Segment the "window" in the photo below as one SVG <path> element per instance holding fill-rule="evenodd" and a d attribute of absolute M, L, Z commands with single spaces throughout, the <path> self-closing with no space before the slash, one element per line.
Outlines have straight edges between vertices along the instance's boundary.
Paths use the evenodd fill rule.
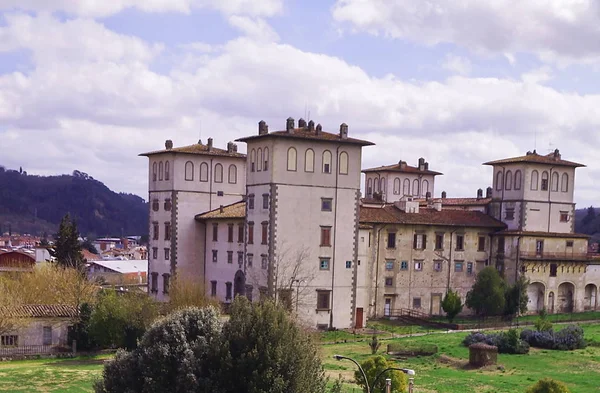
<path fill-rule="evenodd" d="M 426 235 L 424 234 L 414 234 L 413 243 L 413 248 L 417 250 L 422 250 L 426 248 Z"/>
<path fill-rule="evenodd" d="M 327 174 L 331 173 L 331 169 L 332 155 L 330 151 L 326 150 L 325 150 L 322 157 L 322 164 L 323 164 L 322 168 L 322 172 Z"/>
<path fill-rule="evenodd" d="M 457 234 L 456 237 L 456 251 L 464 251 L 464 235 L 460 234 Z"/>
<path fill-rule="evenodd" d="M 386 192 L 386 184 L 387 184 L 385 176 L 380 179 L 380 192 L 383 194 L 387 193 Z"/>
<path fill-rule="evenodd" d="M 454 271 L 457 272 L 462 272 L 463 270 L 463 262 L 455 262 L 455 267 Z"/>
<path fill-rule="evenodd" d="M 185 180 L 188 181 L 193 181 L 194 175 L 194 166 L 192 162 L 191 161 L 187 161 L 185 165 Z"/>
<path fill-rule="evenodd" d="M 256 157 L 256 151 L 253 149 L 252 148 L 250 155 L 250 168 L 251 172 L 255 172 L 255 171 L 256 163 L 255 165 Z"/>
<path fill-rule="evenodd" d="M 253 244 L 254 230 L 254 223 L 248 223 L 248 244 Z"/>
<path fill-rule="evenodd" d="M 503 237 L 499 237 L 498 240 L 498 253 L 504 253 L 505 249 L 505 238 Z"/>
<path fill-rule="evenodd" d="M 200 175 L 199 180 L 202 182 L 208 182 L 208 164 L 204 162 L 200 164 Z"/>
<path fill-rule="evenodd" d="M 521 189 L 522 179 L 522 172 L 519 170 L 518 169 L 515 173 L 514 180 L 514 190 L 519 190 Z"/>
<path fill-rule="evenodd" d="M 238 224 L 238 243 L 243 243 L 244 237 L 244 225 L 242 224 Z"/>
<path fill-rule="evenodd" d="M 415 261 L 414 264 L 414 270 L 417 271 L 422 271 L 423 267 L 423 261 Z"/>
<path fill-rule="evenodd" d="M 442 270 L 442 262 L 440 261 L 434 261 L 433 264 L 434 271 L 439 272 Z"/>
<path fill-rule="evenodd" d="M 164 258 L 165 260 L 169 260 L 170 258 L 170 249 L 168 248 L 164 248 Z"/>
<path fill-rule="evenodd" d="M 435 248 L 437 250 L 443 250 L 444 246 L 444 234 L 442 233 L 438 233 L 437 235 L 436 233 Z"/>
<path fill-rule="evenodd" d="M 164 172 L 164 165 L 162 161 L 160 162 L 159 163 L 159 178 L 158 176 L 159 181 L 161 181 L 163 180 Z"/>
<path fill-rule="evenodd" d="M 237 254 L 237 261 L 239 266 L 240 264 L 240 268 L 242 264 L 243 266 L 243 253 L 242 251 L 238 251 Z"/>
<path fill-rule="evenodd" d="M 512 188 L 513 182 L 513 178 L 511 170 L 507 171 L 505 177 L 506 177 L 505 182 L 505 189 L 507 190 L 511 190 Z"/>
<path fill-rule="evenodd" d="M 287 170 L 290 171 L 296 171 L 297 169 L 297 152 L 295 148 L 292 147 L 288 149 L 287 158 Z"/>
<path fill-rule="evenodd" d="M 230 282 L 226 282 L 226 295 L 225 299 L 227 300 L 231 300 L 232 298 L 232 283 Z"/>
<path fill-rule="evenodd" d="M 169 161 L 166 161 L 165 164 L 165 168 L 164 179 L 166 180 L 170 180 L 170 165 Z"/>
<path fill-rule="evenodd" d="M 263 204 L 263 209 L 269 209 L 269 194 L 263 194 L 262 197 L 263 197 L 263 201 L 262 206 Z"/>
<path fill-rule="evenodd" d="M 561 211 L 560 214 L 560 222 L 568 222 L 569 220 L 569 213 L 564 211 Z"/>
<path fill-rule="evenodd" d="M 394 180 L 393 193 L 397 195 L 400 194 L 400 180 L 399 178 L 395 178 Z"/>
<path fill-rule="evenodd" d="M 0 336 L 0 346 L 18 346 L 18 336 L 16 335 L 2 335 L 4 336 Z"/>
<path fill-rule="evenodd" d="M 543 191 L 548 191 L 548 172 L 544 171 L 542 174 L 541 187 L 539 188 Z"/>
<path fill-rule="evenodd" d="M 234 239 L 234 224 L 228 224 L 228 241 L 229 243 L 233 243 Z"/>
<path fill-rule="evenodd" d="M 542 255 L 543 253 L 544 245 L 544 241 L 542 240 L 536 240 L 536 255 Z"/>
<path fill-rule="evenodd" d="M 394 261 L 392 260 L 387 260 L 385 263 L 385 269 L 389 271 L 394 269 Z"/>
<path fill-rule="evenodd" d="M 473 273 L 473 263 L 471 262 L 467 262 L 467 273 L 468 275 L 472 275 Z"/>
<path fill-rule="evenodd" d="M 155 293 L 158 292 L 158 273 L 156 272 L 152 272 L 151 275 L 151 292 Z"/>
<path fill-rule="evenodd" d="M 261 244 L 265 245 L 268 244 L 268 222 L 262 222 L 262 235 Z"/>
<path fill-rule="evenodd" d="M 420 297 L 416 297 L 414 298 L 413 299 L 413 309 L 420 309 L 421 307 L 421 299 Z"/>
<path fill-rule="evenodd" d="M 320 246 L 324 246 L 328 247 L 331 246 L 331 227 L 321 227 L 321 241 Z"/>
<path fill-rule="evenodd" d="M 392 287 L 393 285 L 393 278 L 391 277 L 386 277 L 385 280 L 385 286 L 388 287 Z"/>
<path fill-rule="evenodd" d="M 410 195 L 410 181 L 409 179 L 405 179 L 403 183 L 403 195 Z"/>
<path fill-rule="evenodd" d="M 332 211 L 332 198 L 322 198 L 321 201 L 321 211 Z"/>
<path fill-rule="evenodd" d="M 322 270 L 329 270 L 330 263 L 330 259 L 328 258 L 320 258 L 319 269 Z"/>
<path fill-rule="evenodd" d="M 167 241 L 170 241 L 171 239 L 171 223 L 169 222 L 165 222 L 164 224 L 165 234 L 165 238 L 163 238 Z"/>
<path fill-rule="evenodd" d="M 152 210 L 155 211 L 159 211 L 159 201 L 158 199 L 154 199 L 152 203 Z"/>
<path fill-rule="evenodd" d="M 223 181 L 223 167 L 220 163 L 215 165 L 214 182 L 217 183 L 222 183 Z"/>
<path fill-rule="evenodd" d="M 227 262 L 228 264 L 232 264 L 233 262 L 233 251 L 227 251 Z"/>
<path fill-rule="evenodd" d="M 264 163 L 263 170 L 266 171 L 268 170 L 269 166 L 268 164 L 269 160 L 269 149 L 265 147 L 264 152 Z"/>
<path fill-rule="evenodd" d="M 153 259 L 158 259 L 158 249 L 157 247 L 153 247 Z"/>
<path fill-rule="evenodd" d="M 387 248 L 396 248 L 396 233 L 394 232 L 388 232 L 388 235 Z"/>
<path fill-rule="evenodd" d="M 247 257 L 247 263 L 249 267 L 252 267 L 253 265 L 253 254 L 248 254 Z"/>
<path fill-rule="evenodd" d="M 257 151 L 257 170 L 258 172 L 262 171 L 263 154 L 261 149 L 260 147 Z"/>
<path fill-rule="evenodd" d="M 515 210 L 514 208 L 506 208 L 505 211 L 505 219 L 508 220 L 514 220 L 514 216 Z"/>
<path fill-rule="evenodd" d="M 317 291 L 317 310 L 321 310 L 325 311 L 330 309 L 330 291 Z"/>
<path fill-rule="evenodd" d="M 423 194 L 426 195 L 429 191 L 429 182 L 426 180 L 425 179 L 422 183 L 422 187 L 421 189 Z"/>
<path fill-rule="evenodd" d="M 261 254 L 261 269 L 266 270 L 268 267 L 268 256 L 263 254 L 262 256 Z"/>
<path fill-rule="evenodd" d="M 305 153 L 305 172 L 314 172 L 314 160 L 315 154 L 313 150 L 311 149 L 307 149 Z"/>
<path fill-rule="evenodd" d="M 169 293 L 170 281 L 170 274 L 165 273 L 164 275 L 163 273 L 163 292 L 164 294 L 168 294 Z"/>
<path fill-rule="evenodd" d="M 554 192 L 558 192 L 559 188 L 559 175 L 557 172 L 553 172 L 552 174 L 551 185 L 551 191 Z"/>
<path fill-rule="evenodd" d="M 568 192 L 569 186 L 569 177 L 567 173 L 563 173 L 561 181 L 561 192 Z"/>
<path fill-rule="evenodd" d="M 50 326 L 44 326 L 43 329 L 43 345 L 52 345 L 52 327 Z"/>
<path fill-rule="evenodd" d="M 215 242 L 219 241 L 218 240 L 218 223 L 213 223 L 212 226 L 212 240 Z"/>
<path fill-rule="evenodd" d="M 400 269 L 403 270 L 408 270 L 408 262 L 406 261 L 402 261 L 401 264 Z"/>
<path fill-rule="evenodd" d="M 481 252 L 485 251 L 486 237 L 484 236 L 479 236 L 478 241 L 478 251 Z"/>
<path fill-rule="evenodd" d="M 346 269 L 351 269 L 352 267 L 352 261 L 346 261 Z"/>
<path fill-rule="evenodd" d="M 212 250 L 212 261 L 215 263 L 219 262 L 218 261 L 218 250 Z"/>
<path fill-rule="evenodd" d="M 229 166 L 228 173 L 228 180 L 229 184 L 236 184 L 237 182 L 237 167 L 233 164 Z"/>
<path fill-rule="evenodd" d="M 420 197 L 420 185 L 419 180 L 415 179 L 413 182 L 413 196 L 418 197 Z"/>
<path fill-rule="evenodd" d="M 503 175 L 502 171 L 498 171 L 496 175 L 496 190 L 500 191 L 503 187 Z"/>
<path fill-rule="evenodd" d="M 154 161 L 153 165 L 152 180 L 155 181 L 157 180 L 157 163 L 155 162 Z"/>
<path fill-rule="evenodd" d="M 248 196 L 248 208 L 249 210 L 253 210 L 254 208 L 254 195 L 252 194 Z"/>
<path fill-rule="evenodd" d="M 533 170 L 531 176 L 531 184 L 530 189 L 534 191 L 537 191 L 538 189 L 539 178 L 539 174 L 537 170 Z"/>
<path fill-rule="evenodd" d="M 172 202 L 170 198 L 166 198 L 164 204 L 164 210 L 167 211 L 171 211 L 172 209 Z"/>
<path fill-rule="evenodd" d="M 349 158 L 348 153 L 344 152 L 340 152 L 339 163 L 339 173 L 343 175 L 347 175 L 348 173 Z"/>
<path fill-rule="evenodd" d="M 252 302 L 253 298 L 253 286 L 251 285 L 246 285 L 245 290 L 245 295 L 247 299 L 251 302 Z"/>
<path fill-rule="evenodd" d="M 157 222 L 153 222 L 153 240 L 158 240 L 159 238 L 159 223 Z"/>
<path fill-rule="evenodd" d="M 557 275 L 557 264 L 554 263 L 550 265 L 550 277 L 556 277 Z"/>
<path fill-rule="evenodd" d="M 211 281 L 211 295 L 212 297 L 216 297 L 217 295 L 217 281 Z"/>
<path fill-rule="evenodd" d="M 566 240 L 566 247 L 571 248 L 569 247 L 573 247 L 574 243 L 572 240 L 568 240 L 567 242 Z"/>
<path fill-rule="evenodd" d="M 367 180 L 367 191 L 366 189 L 367 195 L 368 197 L 372 197 L 373 192 L 372 185 L 372 179 L 370 178 L 368 179 Z"/>

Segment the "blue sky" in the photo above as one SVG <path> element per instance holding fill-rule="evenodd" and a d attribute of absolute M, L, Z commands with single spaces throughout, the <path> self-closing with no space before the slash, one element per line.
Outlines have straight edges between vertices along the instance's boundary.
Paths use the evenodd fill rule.
<path fill-rule="evenodd" d="M 109 2 L 57 0 L 0 0 L 0 164 L 38 174 L 71 173 L 75 168 L 88 173 L 116 190 L 146 195 L 146 162 L 136 154 L 161 147 L 167 138 L 182 146 L 212 135 L 218 145 L 255 132 L 257 122 L 264 118 L 273 129 L 283 127 L 286 117 L 304 117 L 306 109 L 326 129 L 335 130 L 341 122 L 349 123 L 351 135 L 372 140 L 378 145 L 364 150 L 363 167 L 386 165 L 402 159 L 414 164 L 424 156 L 434 169 L 445 173 L 436 183 L 436 195 L 445 189 L 450 196 L 472 196 L 491 182 L 490 168 L 480 166 L 483 161 L 517 155 L 536 148 L 543 153 L 559 147 L 564 158 L 588 164 L 576 177 L 576 200 L 580 207 L 598 203 L 600 192 L 594 181 L 600 174 L 599 127 L 600 6 L 592 0 L 515 1 L 505 0 L 484 3 L 474 0 L 451 1 L 371 0 L 116 0 Z"/>

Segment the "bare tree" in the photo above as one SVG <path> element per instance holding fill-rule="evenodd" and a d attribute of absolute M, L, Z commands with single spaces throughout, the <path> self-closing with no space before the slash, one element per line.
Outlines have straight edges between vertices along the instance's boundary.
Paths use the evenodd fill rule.
<path fill-rule="evenodd" d="M 21 302 L 17 293 L 15 293 L 14 287 L 6 278 L 0 277 L 0 335 L 4 335 L 15 331 L 24 322 L 18 315 L 18 310 Z"/>

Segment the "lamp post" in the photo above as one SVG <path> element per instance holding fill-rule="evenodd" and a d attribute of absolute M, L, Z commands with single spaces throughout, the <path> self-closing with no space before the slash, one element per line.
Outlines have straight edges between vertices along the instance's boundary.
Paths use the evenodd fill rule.
<path fill-rule="evenodd" d="M 400 368 L 392 367 L 386 369 L 380 372 L 375 378 L 370 387 L 366 375 L 364 371 L 358 362 L 351 358 L 338 355 L 334 355 L 334 358 L 339 361 L 343 360 L 343 359 L 351 361 L 358 367 L 362 374 L 364 379 L 367 386 L 367 393 L 371 393 L 371 388 L 375 388 L 376 384 L 380 377 L 386 373 L 387 371 L 394 370 L 400 371 L 409 376 L 409 388 L 408 392 L 411 393 L 413 392 L 414 380 L 415 371 L 411 369 Z"/>
<path fill-rule="evenodd" d="M 304 280 L 295 279 L 294 277 L 293 282 L 297 284 L 296 293 L 296 305 L 295 310 L 296 308 L 296 314 L 298 314 L 299 295 L 299 290 L 300 284 L 304 282 Z"/>
<path fill-rule="evenodd" d="M 367 389 L 367 393 L 370 393 L 370 389 L 369 385 L 368 380 L 364 371 L 360 365 L 357 361 L 351 358 L 339 355 L 335 355 L 333 356 L 336 360 L 340 361 L 344 359 L 353 362 L 359 369 L 365 381 L 365 382 Z"/>

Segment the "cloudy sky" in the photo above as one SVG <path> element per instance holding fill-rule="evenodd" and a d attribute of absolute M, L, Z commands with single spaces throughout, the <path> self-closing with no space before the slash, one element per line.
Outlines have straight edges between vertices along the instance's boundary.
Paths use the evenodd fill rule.
<path fill-rule="evenodd" d="M 559 148 L 564 158 L 588 164 L 577 172 L 576 202 L 582 207 L 600 202 L 600 119 L 600 2 L 589 0 L 185 0 L 0 0 L 0 165 L 39 174 L 71 173 L 75 168 L 88 173 L 115 190 L 146 195 L 147 161 L 136 154 L 163 147 L 165 139 L 173 139 L 176 145 L 187 145 L 212 136 L 218 146 L 256 132 L 258 120 L 264 119 L 273 129 L 283 129 L 288 115 L 297 119 L 306 115 L 334 133 L 342 122 L 348 123 L 350 135 L 371 140 L 378 145 L 364 149 L 363 167 L 391 164 L 401 159 L 414 165 L 421 156 L 430 161 L 430 168 L 445 173 L 436 184 L 436 196 L 445 189 L 449 196 L 475 196 L 477 188 L 491 184 L 491 169 L 480 165 L 484 161 L 518 155 L 535 148 L 542 154 Z"/>

